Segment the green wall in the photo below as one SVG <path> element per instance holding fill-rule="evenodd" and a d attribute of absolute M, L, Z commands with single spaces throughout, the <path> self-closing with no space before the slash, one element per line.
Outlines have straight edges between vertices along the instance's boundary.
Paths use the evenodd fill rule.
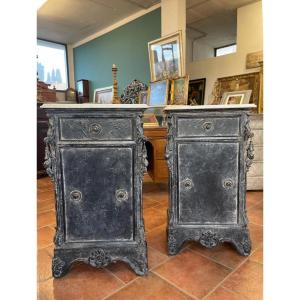
<path fill-rule="evenodd" d="M 119 86 L 119 94 L 120 96 L 124 89 L 134 78 L 148 84 L 150 80 L 150 72 L 148 54 L 148 42 L 161 37 L 161 10 L 159 8 L 128 23 L 108 33 L 82 45 L 74 49 L 74 63 L 75 81 L 81 79 L 88 79 L 90 82 L 90 102 L 93 98 L 94 89 L 112 85 L 112 74 L 111 69 L 114 62 L 118 68 L 117 78 Z"/>

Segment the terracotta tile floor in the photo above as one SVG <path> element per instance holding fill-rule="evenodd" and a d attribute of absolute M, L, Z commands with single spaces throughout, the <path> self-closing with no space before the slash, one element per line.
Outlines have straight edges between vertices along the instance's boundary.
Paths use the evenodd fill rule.
<path fill-rule="evenodd" d="M 213 249 L 207 249 L 196 243 L 187 243 L 179 254 L 171 257 L 167 256 L 166 241 L 166 211 L 168 203 L 167 184 L 155 184 L 145 181 L 143 189 L 144 213 L 148 251 L 149 274 L 144 277 L 137 276 L 125 263 L 120 262 L 103 269 L 96 269 L 84 264 L 77 263 L 67 275 L 60 279 L 53 279 L 51 275 L 51 260 L 53 252 L 53 237 L 55 230 L 55 211 L 53 185 L 50 179 L 46 177 L 38 180 L 37 185 L 38 197 L 37 201 L 38 263 L 38 300 L 81 300 L 120 299 L 125 300 L 146 299 L 153 300 L 160 299 L 164 300 L 173 299 L 239 300 L 243 299 L 254 300 L 263 298 L 263 198 L 263 192 L 247 192 L 247 206 L 253 251 L 249 257 L 240 256 L 230 244 L 221 245 Z"/>

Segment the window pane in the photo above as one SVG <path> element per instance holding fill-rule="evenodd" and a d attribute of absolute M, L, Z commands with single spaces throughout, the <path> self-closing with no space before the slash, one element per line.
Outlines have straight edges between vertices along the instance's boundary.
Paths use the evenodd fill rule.
<path fill-rule="evenodd" d="M 235 53 L 236 51 L 236 44 L 232 45 L 224 47 L 223 47 L 216 49 L 216 56 L 220 56 L 232 53 Z"/>
<path fill-rule="evenodd" d="M 41 40 L 37 40 L 37 65 L 38 79 L 48 84 L 51 84 L 50 88 L 54 87 L 58 90 L 66 90 L 68 87 L 67 68 L 66 49 L 65 45 L 55 43 Z"/>

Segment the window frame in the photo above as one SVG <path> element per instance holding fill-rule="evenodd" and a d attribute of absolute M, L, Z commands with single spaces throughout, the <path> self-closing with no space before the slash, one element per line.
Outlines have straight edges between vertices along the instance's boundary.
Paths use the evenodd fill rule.
<path fill-rule="evenodd" d="M 57 44 L 63 45 L 65 47 L 66 59 L 67 77 L 67 88 L 64 90 L 55 89 L 55 91 L 61 92 L 65 92 L 66 91 L 70 88 L 69 71 L 68 53 L 68 51 L 67 44 L 46 39 L 42 38 L 37 38 L 37 42 L 39 40 L 52 43 Z"/>
<path fill-rule="evenodd" d="M 236 42 L 234 43 L 229 44 L 214 48 L 214 57 L 219 57 L 224 55 L 217 56 L 216 53 L 217 55 L 217 50 L 219 49 L 228 47 L 236 45 L 237 47 L 237 43 Z M 231 54 L 233 53 L 228 53 Z M 227 55 L 229 54 L 224 54 Z"/>

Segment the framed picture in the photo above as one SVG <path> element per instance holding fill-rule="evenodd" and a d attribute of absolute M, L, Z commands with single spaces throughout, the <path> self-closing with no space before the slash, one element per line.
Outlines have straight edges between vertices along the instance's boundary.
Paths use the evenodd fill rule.
<path fill-rule="evenodd" d="M 189 81 L 188 96 L 188 104 L 191 105 L 204 105 L 205 90 L 206 84 L 206 78 L 203 78 L 199 79 L 191 80 Z"/>
<path fill-rule="evenodd" d="M 156 81 L 166 79 L 170 79 L 183 76 L 182 53 L 182 42 L 181 31 L 178 32 L 150 42 L 148 44 L 149 59 L 150 65 L 151 81 Z"/>
<path fill-rule="evenodd" d="M 169 92 L 169 80 L 167 79 L 165 80 L 155 82 L 151 82 L 150 85 L 148 94 L 147 103 L 150 106 L 163 106 L 167 105 Z"/>
<path fill-rule="evenodd" d="M 245 90 L 243 91 L 225 92 L 224 92 L 222 97 L 221 104 L 248 104 L 249 102 L 252 91 L 250 90 Z"/>
<path fill-rule="evenodd" d="M 77 99 L 76 90 L 72 88 L 68 88 L 65 92 L 65 97 L 66 101 L 75 102 L 76 102 Z"/>
<path fill-rule="evenodd" d="M 94 90 L 94 94 L 93 103 L 108 104 L 112 104 L 113 98 L 113 86 L 108 86 L 110 87 L 99 88 Z"/>
<path fill-rule="evenodd" d="M 260 83 L 260 72 L 254 72 L 252 73 L 242 74 L 238 75 L 220 78 L 219 77 L 215 85 L 215 91 L 213 92 L 214 96 L 213 104 L 219 104 L 221 103 L 224 92 L 240 91 L 251 90 L 252 92 L 249 101 L 250 105 L 252 103 L 258 105 L 259 101 Z M 257 108 L 253 108 L 253 112 L 257 112 Z"/>
<path fill-rule="evenodd" d="M 140 91 L 139 94 L 139 98 L 138 96 L 139 102 L 137 103 L 142 104 L 147 104 L 148 91 L 147 90 L 145 91 Z"/>
<path fill-rule="evenodd" d="M 188 99 L 189 78 L 189 76 L 185 76 L 183 77 L 177 78 L 172 80 L 171 85 L 171 103 L 169 104 L 176 105 L 187 105 Z"/>

